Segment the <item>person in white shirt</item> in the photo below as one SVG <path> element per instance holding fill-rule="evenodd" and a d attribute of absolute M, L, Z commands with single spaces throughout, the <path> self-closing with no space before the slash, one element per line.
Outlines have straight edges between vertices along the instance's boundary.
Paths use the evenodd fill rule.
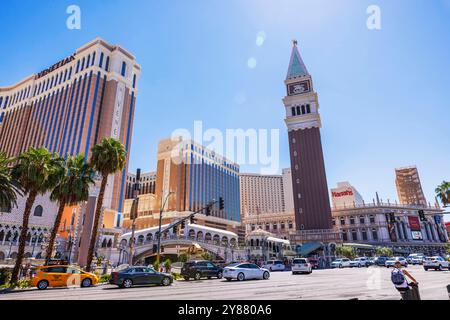
<path fill-rule="evenodd" d="M 396 289 L 401 293 L 403 300 L 407 300 L 410 295 L 408 294 L 412 287 L 417 287 L 418 283 L 416 279 L 406 270 L 403 270 L 400 261 L 396 261 L 394 267 L 394 268 L 391 274 L 391 279 Z M 411 283 L 406 282 L 408 277 L 411 281 Z"/>

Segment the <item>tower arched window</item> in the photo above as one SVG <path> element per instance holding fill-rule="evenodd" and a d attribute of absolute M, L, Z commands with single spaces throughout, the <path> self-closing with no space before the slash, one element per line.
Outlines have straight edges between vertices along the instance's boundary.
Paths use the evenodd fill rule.
<path fill-rule="evenodd" d="M 311 113 L 311 109 L 310 104 L 307 104 L 306 107 L 306 111 L 308 114 Z"/>
<path fill-rule="evenodd" d="M 101 51 L 99 62 L 99 67 L 102 68 L 103 66 L 104 53 L 102 52 Z"/>
<path fill-rule="evenodd" d="M 301 113 L 300 106 L 298 106 L 296 107 L 297 115 L 301 115 Z"/>
<path fill-rule="evenodd" d="M 302 114 L 306 114 L 306 112 L 305 105 L 303 105 L 301 106 L 302 112 Z"/>

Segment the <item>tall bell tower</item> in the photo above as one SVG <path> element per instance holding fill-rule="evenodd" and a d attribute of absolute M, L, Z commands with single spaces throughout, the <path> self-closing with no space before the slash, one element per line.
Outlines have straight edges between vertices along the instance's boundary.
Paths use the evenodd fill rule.
<path fill-rule="evenodd" d="M 297 41 L 294 40 L 287 76 L 285 82 L 287 94 L 283 101 L 286 112 L 285 122 L 288 130 L 295 214 L 297 232 L 308 234 L 325 234 L 332 229 L 331 220 L 331 211 L 320 132 L 321 124 L 318 97 L 313 85 L 312 78 L 305 65 L 299 52 Z"/>

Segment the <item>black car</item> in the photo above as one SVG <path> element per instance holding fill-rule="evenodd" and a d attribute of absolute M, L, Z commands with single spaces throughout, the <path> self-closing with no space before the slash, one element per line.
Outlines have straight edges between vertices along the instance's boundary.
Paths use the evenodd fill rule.
<path fill-rule="evenodd" d="M 173 276 L 170 274 L 158 272 L 151 268 L 138 266 L 134 266 L 119 270 L 111 273 L 111 277 L 109 283 L 117 285 L 122 288 L 130 288 L 135 285 L 142 285 L 155 284 L 164 286 L 168 286 L 173 283 Z"/>
<path fill-rule="evenodd" d="M 185 262 L 181 270 L 181 275 L 187 282 L 190 278 L 194 278 L 195 280 L 199 280 L 205 277 L 209 279 L 213 277 L 220 279 L 223 277 L 223 269 L 220 267 L 209 261 L 193 261 L 189 262 Z"/>

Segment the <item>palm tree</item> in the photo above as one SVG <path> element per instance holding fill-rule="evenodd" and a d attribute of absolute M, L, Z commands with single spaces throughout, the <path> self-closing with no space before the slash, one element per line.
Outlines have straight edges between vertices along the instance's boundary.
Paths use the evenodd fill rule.
<path fill-rule="evenodd" d="M 48 264 L 52 254 L 56 236 L 60 226 L 62 216 L 66 205 L 72 206 L 82 201 L 87 201 L 89 197 L 89 186 L 94 183 L 93 177 L 95 173 L 91 165 L 86 163 L 84 155 L 80 154 L 75 157 L 69 157 L 66 161 L 65 166 L 61 168 L 61 174 L 55 187 L 50 196 L 50 200 L 59 202 L 59 207 L 51 234 L 49 240 L 49 244 L 46 253 L 46 264 Z"/>
<path fill-rule="evenodd" d="M 117 140 L 113 138 L 104 138 L 100 144 L 94 146 L 92 149 L 91 163 L 94 169 L 100 174 L 102 179 L 97 202 L 92 232 L 88 254 L 86 270 L 90 271 L 97 239 L 98 226 L 102 210 L 105 189 L 107 184 L 108 176 L 124 169 L 126 158 L 126 151 L 124 146 Z"/>
<path fill-rule="evenodd" d="M 42 147 L 37 149 L 31 148 L 26 152 L 22 153 L 18 158 L 16 163 L 12 170 L 13 179 L 17 180 L 27 198 L 23 215 L 23 219 L 21 232 L 19 240 L 19 247 L 16 261 L 11 278 L 11 285 L 15 286 L 17 282 L 24 254 L 30 214 L 33 205 L 37 195 L 46 193 L 53 188 L 56 183 L 56 179 L 58 170 L 63 164 L 63 159 L 56 154 L 51 154 L 46 148 Z"/>
<path fill-rule="evenodd" d="M 435 189 L 435 192 L 437 196 L 441 201 L 443 203 L 444 207 L 446 207 L 450 205 L 450 182 L 444 181 Z"/>
<path fill-rule="evenodd" d="M 8 158 L 4 152 L 0 152 L 0 209 L 11 210 L 13 206 L 17 206 L 17 194 L 21 195 L 20 186 L 12 179 L 11 174 L 11 165 L 14 160 L 13 158 Z"/>

